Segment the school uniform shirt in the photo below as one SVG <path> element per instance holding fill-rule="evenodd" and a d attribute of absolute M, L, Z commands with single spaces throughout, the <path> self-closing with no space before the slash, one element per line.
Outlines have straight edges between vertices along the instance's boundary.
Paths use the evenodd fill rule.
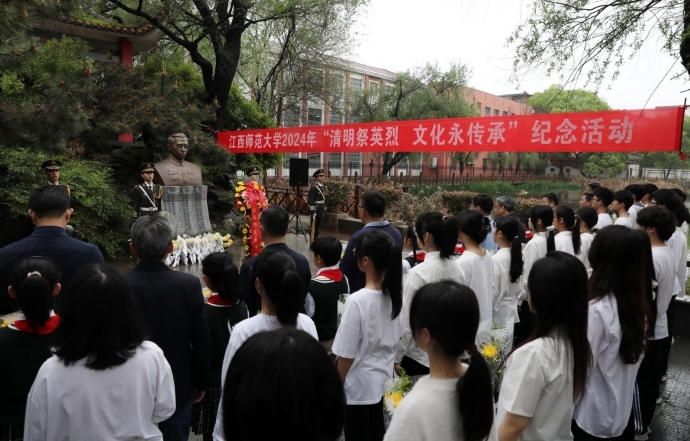
<path fill-rule="evenodd" d="M 646 208 L 640 203 L 636 203 L 631 206 L 628 210 L 628 215 L 631 220 L 632 228 L 636 228 L 637 225 L 636 220 L 638 212 L 644 208 Z"/>
<path fill-rule="evenodd" d="M 687 236 L 682 231 L 680 227 L 676 227 L 675 232 L 667 242 L 667 244 L 673 252 L 676 263 L 676 274 L 679 284 L 680 292 L 684 293 L 686 279 L 687 261 L 687 255 L 688 251 L 687 246 Z"/>
<path fill-rule="evenodd" d="M 434 251 L 426 254 L 424 261 L 411 269 L 405 281 L 403 288 L 403 308 L 401 312 L 403 319 L 403 326 L 402 337 L 397 347 L 395 362 L 399 364 L 406 355 L 424 366 L 429 367 L 429 362 L 427 353 L 419 349 L 413 339 L 413 332 L 410 326 L 409 315 L 410 305 L 415 294 L 423 286 L 443 280 L 452 280 L 463 285 L 467 282 L 464 271 L 458 267 L 452 259 L 444 259 L 440 257 L 440 252 Z"/>
<path fill-rule="evenodd" d="M 465 437 L 463 422 L 460 416 L 459 401 L 457 389 L 458 379 L 434 379 L 424 376 L 417 381 L 412 390 L 401 402 L 394 412 L 390 426 L 385 434 L 384 441 L 463 441 Z M 497 440 L 496 425 L 494 424 L 487 439 L 491 441 Z"/>
<path fill-rule="evenodd" d="M 513 324 L 519 322 L 517 307 L 521 293 L 524 288 L 523 273 L 515 283 L 511 282 L 510 272 L 511 260 L 511 248 L 504 248 L 498 250 L 493 257 L 494 289 L 493 306 L 493 322 L 500 327 L 512 327 Z"/>
<path fill-rule="evenodd" d="M 540 440 L 559 441 L 572 440 L 571 423 L 574 408 L 573 393 L 573 371 L 574 367 L 571 357 L 566 356 L 568 343 L 559 338 L 545 338 L 537 339 L 518 348 L 507 359 L 499 397 L 496 424 L 500 425 L 507 412 L 521 416 L 531 418 L 519 440 Z"/>
<path fill-rule="evenodd" d="M 240 322 L 233 328 L 223 361 L 221 376 L 221 384 L 225 386 L 225 380 L 229 367 L 234 356 L 237 351 L 249 338 L 257 333 L 279 329 L 283 327 L 276 316 L 259 313 L 255 316 Z M 213 436 L 213 441 L 225 441 L 225 432 L 223 420 L 223 397 L 221 395 Z M 306 315 L 299 313 L 295 328 L 307 332 L 318 341 L 318 335 L 313 320 Z"/>
<path fill-rule="evenodd" d="M 537 232 L 534 236 L 526 245 L 523 251 L 523 258 L 524 264 L 523 271 L 525 288 L 522 292 L 521 297 L 522 300 L 526 299 L 528 277 L 532 267 L 537 260 L 546 256 L 547 252 L 547 232 Z"/>
<path fill-rule="evenodd" d="M 124 364 L 103 370 L 93 370 L 85 366 L 85 358 L 67 367 L 56 355 L 47 360 L 40 369 L 28 396 L 24 434 L 24 440 L 147 440 L 164 440 L 157 424 L 173 415 L 176 407 L 175 388 L 171 369 L 161 349 L 154 342 L 144 341 Z"/>
<path fill-rule="evenodd" d="M 620 226 L 624 226 L 633 229 L 635 228 L 635 224 L 632 221 L 630 217 L 621 217 L 619 216 L 616 220 L 615 224 L 613 225 Z"/>
<path fill-rule="evenodd" d="M 347 405 L 369 405 L 378 403 L 383 397 L 385 384 L 392 376 L 395 351 L 402 334 L 402 315 L 391 320 L 392 304 L 390 297 L 379 290 L 363 288 L 348 297 L 338 330 L 331 351 L 341 358 L 353 359 L 353 363 L 345 378 L 344 387 Z"/>
<path fill-rule="evenodd" d="M 642 357 L 634 364 L 625 364 L 619 353 L 622 336 L 616 297 L 612 293 L 602 298 L 589 301 L 588 311 L 588 327 L 587 332 L 592 354 L 592 364 L 588 374 L 585 391 L 576 405 L 573 418 L 581 429 L 594 437 L 603 438 L 620 437 L 627 425 L 632 407 L 635 383 Z"/>
<path fill-rule="evenodd" d="M 581 260 L 584 265 L 587 272 L 588 278 L 591 277 L 593 270 L 591 267 L 589 260 L 589 251 L 593 242 L 595 236 L 594 233 L 581 233 L 580 237 L 581 239 L 581 246 L 580 253 L 577 257 Z"/>
<path fill-rule="evenodd" d="M 603 228 L 607 226 L 613 225 L 613 222 L 611 218 L 608 214 L 609 213 L 600 213 L 602 214 L 598 214 L 598 221 L 594 228 L 599 229 Z"/>
<path fill-rule="evenodd" d="M 555 235 L 554 241 L 555 245 L 555 250 L 565 252 L 573 256 L 577 257 L 575 253 L 572 241 L 572 231 L 562 231 Z"/>
<path fill-rule="evenodd" d="M 484 256 L 480 256 L 472 252 L 466 251 L 455 262 L 464 272 L 467 284 L 474 292 L 479 303 L 480 321 L 476 339 L 477 346 L 483 342 L 486 335 L 492 328 L 493 291 L 494 293 L 493 284 L 494 277 L 493 270 L 493 261 L 490 253 L 486 251 Z"/>
<path fill-rule="evenodd" d="M 670 247 L 665 246 L 652 246 L 652 253 L 656 279 L 658 284 L 656 297 L 657 315 L 654 334 L 649 340 L 658 340 L 669 336 L 668 325 L 666 311 L 667 311 L 673 295 L 677 295 L 680 290 L 677 279 L 676 270 L 676 260 Z"/>

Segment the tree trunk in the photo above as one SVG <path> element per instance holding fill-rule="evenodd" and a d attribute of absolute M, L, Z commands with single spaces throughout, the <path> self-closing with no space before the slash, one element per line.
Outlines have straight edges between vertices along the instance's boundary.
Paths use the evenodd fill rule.
<path fill-rule="evenodd" d="M 690 30 L 690 0 L 684 0 L 683 15 L 683 31 L 681 34 L 682 41 L 681 39 L 679 54 L 681 58 L 683 66 L 690 75 L 690 40 L 688 37 Z"/>

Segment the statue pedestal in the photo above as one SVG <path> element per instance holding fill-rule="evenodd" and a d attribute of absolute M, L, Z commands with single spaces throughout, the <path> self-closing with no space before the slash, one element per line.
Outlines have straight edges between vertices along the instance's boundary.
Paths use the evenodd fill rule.
<path fill-rule="evenodd" d="M 208 212 L 207 199 L 208 186 L 204 185 L 198 186 L 165 186 L 163 192 L 163 196 L 161 200 L 162 206 L 162 211 L 166 211 L 173 215 L 177 220 L 177 230 L 172 226 L 176 236 L 186 234 L 190 236 L 194 236 L 204 233 L 211 232 L 211 226 Z"/>

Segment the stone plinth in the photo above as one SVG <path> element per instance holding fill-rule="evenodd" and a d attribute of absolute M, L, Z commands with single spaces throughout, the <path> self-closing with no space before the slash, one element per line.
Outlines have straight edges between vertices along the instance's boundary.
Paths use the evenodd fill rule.
<path fill-rule="evenodd" d="M 179 235 L 186 234 L 192 236 L 212 231 L 208 211 L 207 200 L 208 188 L 205 184 L 197 186 L 165 186 L 163 190 L 162 205 L 162 210 L 171 213 L 177 220 L 178 226 L 177 231 Z"/>

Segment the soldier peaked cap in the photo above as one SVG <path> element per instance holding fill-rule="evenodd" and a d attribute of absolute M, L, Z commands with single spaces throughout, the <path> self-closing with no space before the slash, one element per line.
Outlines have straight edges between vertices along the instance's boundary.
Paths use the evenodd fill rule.
<path fill-rule="evenodd" d="M 318 170 L 314 172 L 313 177 L 324 176 L 324 170 L 322 169 L 318 169 Z"/>
<path fill-rule="evenodd" d="M 250 176 L 256 174 L 260 174 L 258 167 L 251 167 L 246 174 Z"/>
<path fill-rule="evenodd" d="M 40 167 L 44 170 L 60 170 L 61 164 L 62 166 L 61 161 L 54 159 L 51 159 L 44 161 Z"/>
<path fill-rule="evenodd" d="M 140 171 L 141 173 L 149 171 L 155 171 L 154 167 L 152 162 L 144 162 L 140 167 Z"/>

